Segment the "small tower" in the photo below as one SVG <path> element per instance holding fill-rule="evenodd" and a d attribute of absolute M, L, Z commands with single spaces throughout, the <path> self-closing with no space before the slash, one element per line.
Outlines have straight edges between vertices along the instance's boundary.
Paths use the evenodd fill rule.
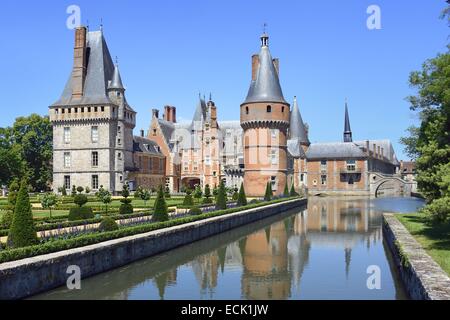
<path fill-rule="evenodd" d="M 266 185 L 270 180 L 275 195 L 282 194 L 286 182 L 287 166 L 287 134 L 289 126 L 290 112 L 290 105 L 285 101 L 279 81 L 279 64 L 278 59 L 272 59 L 269 49 L 269 37 L 265 32 L 261 37 L 261 46 L 260 53 L 252 56 L 252 78 L 247 97 L 240 107 L 240 120 L 244 133 L 244 162 L 245 166 L 244 183 L 246 193 L 251 196 L 264 196 Z"/>
<path fill-rule="evenodd" d="M 309 146 L 310 142 L 308 138 L 308 133 L 305 126 L 300 113 L 296 96 L 295 95 L 291 113 L 290 117 L 290 121 L 289 136 L 290 140 L 297 140 L 300 144 L 305 152 Z"/>
<path fill-rule="evenodd" d="M 347 100 L 346 99 L 345 106 L 345 117 L 344 132 L 343 136 L 344 140 L 344 142 L 352 142 L 352 134 L 350 126 L 350 122 L 348 112 Z"/>

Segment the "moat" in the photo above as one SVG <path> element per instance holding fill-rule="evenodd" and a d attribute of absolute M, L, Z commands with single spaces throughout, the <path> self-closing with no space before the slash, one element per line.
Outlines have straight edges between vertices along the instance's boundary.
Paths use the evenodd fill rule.
<path fill-rule="evenodd" d="M 423 201 L 415 198 L 326 198 L 310 197 L 307 208 L 301 208 L 229 231 L 225 233 L 86 279 L 82 280 L 81 290 L 68 290 L 65 286 L 32 298 L 37 299 L 320 299 L 408 299 L 392 263 L 389 250 L 383 241 L 381 212 L 413 212 L 423 205 Z M 373 264 L 381 269 L 381 288 L 369 290 L 367 286 L 367 268 Z"/>

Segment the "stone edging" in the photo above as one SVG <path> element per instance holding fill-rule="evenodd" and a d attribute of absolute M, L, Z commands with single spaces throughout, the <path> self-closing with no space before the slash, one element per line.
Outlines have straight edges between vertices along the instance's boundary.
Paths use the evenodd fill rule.
<path fill-rule="evenodd" d="M 200 220 L 180 225 L 102 242 L 90 245 L 4 263 L 0 264 L 0 299 L 19 299 L 58 287 L 65 284 L 68 276 L 67 271 L 68 266 L 75 265 L 81 267 L 81 278 L 86 278 L 127 264 L 134 261 L 152 256 L 226 231 L 250 223 L 272 216 L 303 205 L 307 203 L 307 199 L 294 199 L 287 201 Z"/>
<path fill-rule="evenodd" d="M 450 300 L 450 278 L 444 270 L 430 257 L 419 243 L 414 238 L 400 221 L 391 213 L 383 213 L 383 235 L 393 255 L 395 263 L 406 290 L 411 299 L 420 300 Z"/>

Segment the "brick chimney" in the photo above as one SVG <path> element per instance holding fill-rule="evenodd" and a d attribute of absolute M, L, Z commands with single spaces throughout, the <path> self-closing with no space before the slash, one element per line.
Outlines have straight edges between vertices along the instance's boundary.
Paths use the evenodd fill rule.
<path fill-rule="evenodd" d="M 163 119 L 167 121 L 171 122 L 171 110 L 170 106 L 166 106 L 168 105 L 164 106 L 164 112 Z"/>
<path fill-rule="evenodd" d="M 257 73 L 259 66 L 260 63 L 259 58 L 259 54 L 256 54 L 252 56 L 252 81 L 255 81 L 256 79 Z"/>
<path fill-rule="evenodd" d="M 72 78 L 72 97 L 76 99 L 81 99 L 83 95 L 83 89 L 86 75 L 87 65 L 86 49 L 87 47 L 86 43 L 87 31 L 86 27 L 83 26 L 76 28 L 75 33 L 74 61 L 73 67 Z"/>
<path fill-rule="evenodd" d="M 173 123 L 176 123 L 176 107 L 172 106 L 174 107 L 171 107 L 171 114 L 172 112 L 171 118 Z"/>

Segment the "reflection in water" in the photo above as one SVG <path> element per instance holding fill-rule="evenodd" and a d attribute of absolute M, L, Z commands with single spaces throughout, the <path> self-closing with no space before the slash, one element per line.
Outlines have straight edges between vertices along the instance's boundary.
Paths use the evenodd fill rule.
<path fill-rule="evenodd" d="M 82 290 L 72 291 L 62 288 L 34 297 L 40 299 L 247 299 L 404 299 L 403 291 L 389 261 L 389 255 L 382 242 L 381 213 L 371 199 L 339 198 L 309 198 L 308 208 L 298 209 L 245 226 L 230 231 L 126 266 L 82 281 Z M 382 290 L 369 290 L 366 285 L 368 265 L 378 265 L 382 271 Z"/>

